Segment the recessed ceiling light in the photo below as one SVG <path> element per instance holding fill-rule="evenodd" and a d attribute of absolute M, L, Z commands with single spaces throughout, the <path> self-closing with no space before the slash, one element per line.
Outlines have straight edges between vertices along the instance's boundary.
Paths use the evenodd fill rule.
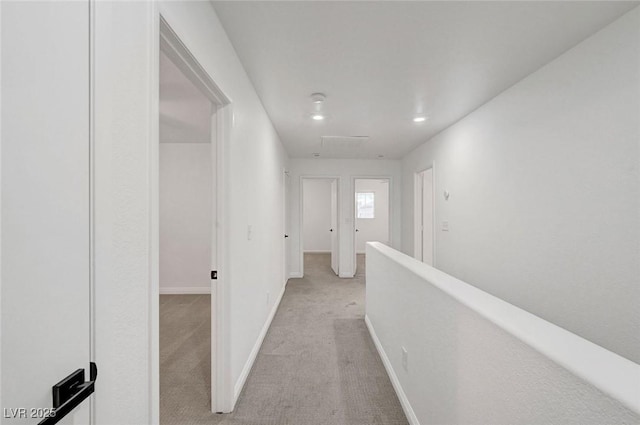
<path fill-rule="evenodd" d="M 312 119 L 319 121 L 320 120 L 324 120 L 325 118 L 325 116 L 320 114 L 313 114 L 312 117 Z"/>
<path fill-rule="evenodd" d="M 413 120 L 414 122 L 418 123 L 426 121 L 426 117 L 424 116 L 416 116 L 418 117 L 414 117 Z"/>

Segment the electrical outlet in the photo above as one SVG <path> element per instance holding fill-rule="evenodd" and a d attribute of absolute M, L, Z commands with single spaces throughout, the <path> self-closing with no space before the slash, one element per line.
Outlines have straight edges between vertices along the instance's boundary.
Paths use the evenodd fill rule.
<path fill-rule="evenodd" d="M 442 224 L 442 231 L 449 231 L 449 222 L 447 221 L 443 221 Z"/>
<path fill-rule="evenodd" d="M 402 366 L 405 371 L 408 371 L 408 353 L 407 349 L 403 346 L 402 348 L 401 346 L 402 352 Z"/>

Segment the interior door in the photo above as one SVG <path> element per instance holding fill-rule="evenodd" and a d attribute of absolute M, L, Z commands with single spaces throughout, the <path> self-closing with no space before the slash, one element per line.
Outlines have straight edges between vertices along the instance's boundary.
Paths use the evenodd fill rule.
<path fill-rule="evenodd" d="M 433 217 L 434 204 L 433 187 L 433 168 L 430 168 L 421 173 L 422 177 L 422 261 L 429 265 L 433 265 L 433 242 L 434 238 Z"/>
<path fill-rule="evenodd" d="M 339 243 L 338 220 L 338 182 L 335 178 L 331 183 L 331 259 L 331 267 L 335 274 L 339 275 Z"/>
<path fill-rule="evenodd" d="M 68 2 L 1 2 L 2 121 L 1 141 L 2 198 L 1 202 L 2 226 L 1 254 L 2 274 L 1 384 L 3 424 L 37 424 L 52 406 L 52 386 L 76 370 L 90 368 L 90 189 L 89 1 Z M 90 424 L 89 403 L 86 399 L 59 423 Z"/>

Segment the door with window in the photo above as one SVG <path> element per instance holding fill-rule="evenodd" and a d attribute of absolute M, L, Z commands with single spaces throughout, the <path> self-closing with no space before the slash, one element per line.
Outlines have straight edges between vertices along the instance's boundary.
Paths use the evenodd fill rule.
<path fill-rule="evenodd" d="M 355 224 L 354 241 L 354 275 L 357 270 L 358 255 L 362 256 L 365 254 L 366 242 L 375 241 L 390 245 L 390 183 L 390 179 L 386 178 L 358 178 L 354 180 L 355 200 L 355 215 L 354 220 Z"/>

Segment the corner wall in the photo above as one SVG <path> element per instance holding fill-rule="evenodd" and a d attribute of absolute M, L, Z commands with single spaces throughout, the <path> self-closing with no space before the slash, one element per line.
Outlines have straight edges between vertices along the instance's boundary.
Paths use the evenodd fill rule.
<path fill-rule="evenodd" d="M 406 156 L 403 161 L 403 252 L 413 253 L 413 175 L 435 162 L 436 267 L 454 276 L 638 363 L 640 359 L 640 218 L 640 180 L 639 165 L 640 125 L 640 9 L 636 8 L 501 94 Z M 449 231 L 442 231 L 442 221 L 448 221 Z M 442 197 L 445 189 L 451 193 L 448 202 Z"/>

